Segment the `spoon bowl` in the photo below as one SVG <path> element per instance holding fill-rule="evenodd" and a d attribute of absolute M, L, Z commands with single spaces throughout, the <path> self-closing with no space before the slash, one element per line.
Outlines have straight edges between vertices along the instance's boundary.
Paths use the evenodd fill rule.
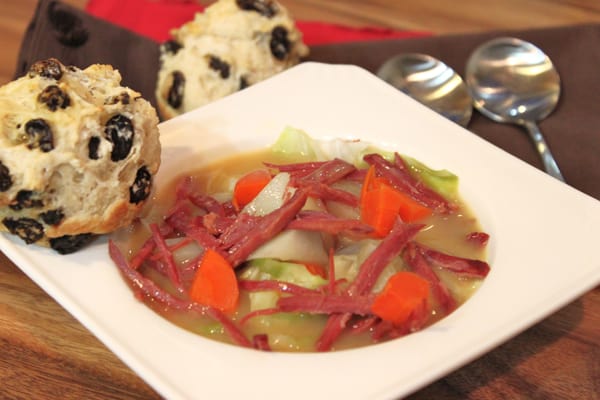
<path fill-rule="evenodd" d="M 484 43 L 473 52 L 467 63 L 466 70 L 466 82 L 475 107 L 482 114 L 498 122 L 512 123 L 520 125 L 526 129 L 542 159 L 546 171 L 557 179 L 565 181 L 536 122 L 547 117 L 556 107 L 560 94 L 560 78 L 551 60 L 535 45 L 517 38 L 501 37 Z"/>
<path fill-rule="evenodd" d="M 439 60 L 427 55 L 416 53 L 409 53 L 395 56 L 388 60 L 379 68 L 377 75 L 383 80 L 430 108 L 454 122 L 464 126 L 469 123 L 472 113 L 472 101 L 469 95 L 466 85 L 460 76 L 451 68 Z"/>

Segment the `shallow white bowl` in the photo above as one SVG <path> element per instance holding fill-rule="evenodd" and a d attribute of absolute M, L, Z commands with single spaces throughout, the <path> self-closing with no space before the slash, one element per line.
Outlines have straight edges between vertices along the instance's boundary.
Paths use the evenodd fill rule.
<path fill-rule="evenodd" d="M 223 398 L 300 399 L 379 399 L 405 396 L 497 346 L 600 283 L 600 261 L 597 256 L 597 239 L 600 235 L 600 202 L 550 177 L 438 115 L 358 67 L 305 63 L 273 78 L 193 112 L 160 125 L 164 161 L 155 183 L 159 186 L 172 175 L 234 153 L 271 144 L 286 124 L 300 128 L 317 138 L 360 138 L 414 157 L 435 168 L 445 168 L 460 176 L 461 192 L 491 236 L 489 258 L 493 270 L 477 293 L 453 314 L 425 330 L 394 341 L 363 348 L 324 354 L 292 354 L 260 352 L 219 343 L 182 330 L 161 318 L 135 299 L 107 255 L 106 238 L 78 253 L 62 257 L 49 250 L 24 245 L 20 240 L 4 235 L 0 237 L 0 247 L 7 256 L 162 395 L 169 399 Z"/>

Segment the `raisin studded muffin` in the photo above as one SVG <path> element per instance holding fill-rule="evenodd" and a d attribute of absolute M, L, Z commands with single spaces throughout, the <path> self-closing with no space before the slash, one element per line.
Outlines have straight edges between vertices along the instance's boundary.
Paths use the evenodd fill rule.
<path fill-rule="evenodd" d="M 172 39 L 161 45 L 161 62 L 156 89 L 156 95 L 159 112 L 163 119 L 168 119 L 186 112 L 225 96 L 258 82 L 295 65 L 308 54 L 308 48 L 302 41 L 302 37 L 287 10 L 277 2 L 272 0 L 219 0 L 195 16 L 194 20 L 171 32 Z"/>
<path fill-rule="evenodd" d="M 51 247 L 60 253 L 69 253 L 77 250 L 97 234 L 108 233 L 131 222 L 139 212 L 151 189 L 152 178 L 158 169 L 160 161 L 160 147 L 157 116 L 154 108 L 136 92 L 120 85 L 121 75 L 109 65 L 92 65 L 85 69 L 64 66 L 55 58 L 34 63 L 27 75 L 0 87 L 0 229 L 16 235 L 25 241 Z"/>

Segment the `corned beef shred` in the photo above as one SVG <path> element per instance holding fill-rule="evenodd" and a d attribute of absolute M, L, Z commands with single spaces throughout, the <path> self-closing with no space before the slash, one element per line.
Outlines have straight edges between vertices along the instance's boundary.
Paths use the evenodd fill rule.
<path fill-rule="evenodd" d="M 390 233 L 386 236 L 369 256 L 364 261 L 360 268 L 357 276 L 348 289 L 349 293 L 353 295 L 363 295 L 369 292 L 376 282 L 384 268 L 392 261 L 392 259 L 399 255 L 407 244 L 424 226 L 420 224 L 405 224 L 398 218 Z"/>
<path fill-rule="evenodd" d="M 370 154 L 365 156 L 364 159 L 367 163 L 374 166 L 378 175 L 383 177 L 389 181 L 393 186 L 410 196 L 427 207 L 440 213 L 448 213 L 452 211 L 457 207 L 453 204 L 450 204 L 446 199 L 436 192 L 432 190 L 420 181 L 411 175 L 409 168 L 401 157 L 396 152 L 394 163 L 388 161 L 378 154 Z"/>
<path fill-rule="evenodd" d="M 195 258 L 184 264 L 179 266 L 179 275 L 184 287 L 188 287 L 193 278 L 194 275 L 197 268 L 197 263 L 202 259 L 202 253 L 195 257 Z M 146 260 L 143 266 L 149 270 L 151 269 L 155 270 L 165 277 L 168 277 L 168 268 L 161 258 L 156 256 L 156 254 Z M 144 269 L 143 273 L 147 269 Z"/>
<path fill-rule="evenodd" d="M 271 349 L 268 340 L 268 335 L 264 334 L 258 334 L 253 336 L 253 347 L 258 350 L 267 351 L 271 351 Z"/>
<path fill-rule="evenodd" d="M 202 224 L 194 224 L 194 219 L 189 215 L 183 218 L 180 211 L 176 214 L 178 218 L 171 218 L 173 215 L 166 219 L 166 223 L 176 230 L 184 234 L 195 241 L 201 248 L 210 248 L 219 251 L 219 242 Z M 219 253 L 225 255 L 224 251 Z"/>
<path fill-rule="evenodd" d="M 156 246 L 156 244 L 152 237 L 144 242 L 144 243 L 130 261 L 131 268 L 138 269 L 145 260 L 150 257 L 154 250 Z"/>
<path fill-rule="evenodd" d="M 316 343 L 316 350 L 320 352 L 329 351 L 335 341 L 339 336 L 346 326 L 348 322 L 352 317 L 352 313 L 335 313 L 330 315 L 328 319 L 324 329 Z"/>
<path fill-rule="evenodd" d="M 311 173 L 300 178 L 296 183 L 300 186 L 309 185 L 315 183 L 320 183 L 330 185 L 342 179 L 346 176 L 355 171 L 356 167 L 349 163 L 340 159 L 334 159 L 324 163 Z"/>
<path fill-rule="evenodd" d="M 215 199 L 211 196 L 195 194 L 189 194 L 188 197 L 191 203 L 198 207 L 204 209 L 208 213 L 212 213 L 223 217 L 227 215 L 225 207 Z"/>
<path fill-rule="evenodd" d="M 418 245 L 414 243 L 409 243 L 402 255 L 405 262 L 409 265 L 413 272 L 418 274 L 430 282 L 432 291 L 434 296 L 444 311 L 444 312 L 449 313 L 453 311 L 456 307 L 456 302 L 445 285 L 440 280 L 419 249 Z"/>
<path fill-rule="evenodd" d="M 349 332 L 353 334 L 357 334 L 362 333 L 368 331 L 378 324 L 380 321 L 379 317 L 375 316 L 376 315 L 372 315 L 357 320 L 352 322 L 349 327 Z"/>
<path fill-rule="evenodd" d="M 302 211 L 298 213 L 297 218 L 293 220 L 288 224 L 287 229 L 293 229 L 315 231 L 337 235 L 342 234 L 353 236 L 365 237 L 373 232 L 373 228 L 356 219 L 344 219 L 336 217 L 326 212 L 318 211 Z"/>
<path fill-rule="evenodd" d="M 211 235 L 215 236 L 219 236 L 223 234 L 229 230 L 234 221 L 232 218 L 228 218 L 209 212 L 209 213 L 201 217 L 202 221 L 202 224 Z"/>
<path fill-rule="evenodd" d="M 227 250 L 228 252 L 228 260 L 234 267 L 238 266 L 255 250 L 270 239 L 280 233 L 295 216 L 305 204 L 307 197 L 306 191 L 298 189 L 291 198 L 287 201 L 278 209 L 258 219 L 256 224 L 251 234 L 247 234 Z"/>
<path fill-rule="evenodd" d="M 109 255 L 121 272 L 124 278 L 127 280 L 137 296 L 143 295 L 149 297 L 158 302 L 175 310 L 185 310 L 194 311 L 201 315 L 205 315 L 222 324 L 225 330 L 236 344 L 245 347 L 253 347 L 247 338 L 231 320 L 220 311 L 214 308 L 178 298 L 167 292 L 151 280 L 145 277 L 136 270 L 130 267 L 126 259 L 115 243 L 109 240 Z"/>
<path fill-rule="evenodd" d="M 367 169 L 363 168 L 362 169 L 358 169 L 346 176 L 346 180 L 354 182 L 363 183 L 365 179 L 367 173 Z"/>
<path fill-rule="evenodd" d="M 222 204 L 212 197 L 207 195 L 201 194 L 193 186 L 192 178 L 188 176 L 182 179 L 178 184 L 176 188 L 176 195 L 178 199 L 186 199 L 188 200 L 197 207 L 202 209 L 207 212 L 211 212 L 224 217 L 226 214 L 224 206 Z"/>
<path fill-rule="evenodd" d="M 357 196 L 349 192 L 339 189 L 333 188 L 327 184 L 319 183 L 314 183 L 303 186 L 308 190 L 308 194 L 313 197 L 316 197 L 326 201 L 334 201 L 342 203 L 348 205 L 352 207 L 357 207 L 359 200 Z"/>
<path fill-rule="evenodd" d="M 438 266 L 461 275 L 472 277 L 482 278 L 486 277 L 489 272 L 490 268 L 488 263 L 484 261 L 464 258 L 443 253 L 420 244 L 415 243 L 414 245 L 430 264 Z"/>
<path fill-rule="evenodd" d="M 195 188 L 192 178 L 184 178 L 177 184 L 175 203 L 160 224 L 150 224 L 151 237 L 146 240 L 129 263 L 113 241 L 109 241 L 109 254 L 138 298 L 149 298 L 173 310 L 190 311 L 206 316 L 222 324 L 232 341 L 240 345 L 266 351 L 271 351 L 267 334 L 253 335 L 250 341 L 239 327 L 252 318 L 284 312 L 297 312 L 329 315 L 326 324 L 316 344 L 316 351 L 331 350 L 335 341 L 345 329 L 350 333 L 370 332 L 374 341 L 397 337 L 422 328 L 429 318 L 429 310 L 425 308 L 412 314 L 407 323 L 397 326 L 374 315 L 370 307 L 377 294 L 371 291 L 383 271 L 392 260 L 400 256 L 408 269 L 424 278 L 430 283 L 433 295 L 443 312 L 450 313 L 457 307 L 456 301 L 435 273 L 435 268 L 441 268 L 469 277 L 483 278 L 489 273 L 489 265 L 483 261 L 458 257 L 436 251 L 413 240 L 425 225 L 405 223 L 398 217 L 392 229 L 360 266 L 356 278 L 351 282 L 336 279 L 334 262 L 335 248 L 329 248 L 327 268 L 322 268 L 326 284 L 316 289 L 310 289 L 291 283 L 275 280 L 238 280 L 239 289 L 249 292 L 274 291 L 279 293 L 279 299 L 275 307 L 251 311 L 235 322 L 219 310 L 171 294 L 143 275 L 139 267 L 154 268 L 169 279 L 182 296 L 197 267 L 196 259 L 179 266 L 174 263 L 173 252 L 194 240 L 201 248 L 210 248 L 220 253 L 234 268 L 243 264 L 251 253 L 285 229 L 307 230 L 332 235 L 338 240 L 370 238 L 374 228 L 357 219 L 339 218 L 325 211 L 302 211 L 309 195 L 322 202 L 335 201 L 357 208 L 360 200 L 355 194 L 330 186 L 341 180 L 363 183 L 367 168 L 359 169 L 339 158 L 330 161 L 288 164 L 284 165 L 265 163 L 268 168 L 290 173 L 290 185 L 296 189 L 277 210 L 260 217 L 238 212 L 229 201 L 221 203 L 211 196 L 202 194 Z M 449 213 L 457 208 L 412 175 L 406 162 L 396 153 L 393 163 L 388 161 L 378 154 L 365 155 L 364 160 L 375 168 L 376 174 L 386 179 L 395 187 L 438 213 Z M 485 232 L 471 232 L 465 239 L 480 247 L 486 246 L 489 237 Z M 166 238 L 181 237 L 181 242 L 167 247 Z"/>
<path fill-rule="evenodd" d="M 486 246 L 488 242 L 490 237 L 488 233 L 482 232 L 472 232 L 468 234 L 467 233 L 466 240 L 470 242 L 482 247 Z"/>
<path fill-rule="evenodd" d="M 191 238 L 187 237 L 185 237 L 175 244 L 168 246 L 168 250 L 172 253 L 184 247 L 193 242 L 194 242 Z M 156 253 L 148 257 L 149 260 L 157 260 L 163 257 L 161 253 Z M 165 236 L 167 235 L 163 235 L 161 236 Z"/>
<path fill-rule="evenodd" d="M 259 218 L 246 213 L 240 213 L 225 230 L 219 238 L 221 248 L 228 249 L 243 238 L 251 234 L 258 222 Z"/>
<path fill-rule="evenodd" d="M 161 229 L 164 227 L 168 227 L 172 231 L 180 227 L 184 227 L 188 225 L 193 217 L 193 212 L 191 208 L 191 204 L 186 200 L 182 200 L 177 202 L 173 208 L 166 214 L 164 220 L 166 224 L 161 224 Z"/>
<path fill-rule="evenodd" d="M 410 332 L 410 330 L 404 325 L 399 327 L 395 326 L 391 323 L 387 321 L 378 321 L 373 327 L 372 333 L 371 335 L 374 341 L 378 342 L 386 338 L 391 338 L 389 339 L 400 337 Z"/>
<path fill-rule="evenodd" d="M 152 235 L 149 239 L 147 239 L 130 261 L 131 267 L 135 269 L 139 268 L 144 261 L 152 254 L 156 247 L 156 243 Z M 161 225 L 159 228 L 159 233 L 164 237 L 172 233 L 172 227 L 165 225 Z"/>
<path fill-rule="evenodd" d="M 262 163 L 267 167 L 272 169 L 276 169 L 280 172 L 287 172 L 294 177 L 305 176 L 313 172 L 327 162 L 322 161 L 320 162 L 307 162 L 301 163 L 281 164 L 267 163 L 269 162 Z"/>
<path fill-rule="evenodd" d="M 187 236 L 195 240 L 201 247 L 206 248 L 211 248 L 218 251 L 218 240 L 208 232 L 208 230 L 203 227 L 198 225 L 194 226 L 189 225 L 179 230 Z"/>
<path fill-rule="evenodd" d="M 157 248 L 161 255 L 161 257 L 167 267 L 167 273 L 169 277 L 175 286 L 177 290 L 181 293 L 186 292 L 182 285 L 178 270 L 174 260 L 173 255 L 160 232 L 159 228 L 157 224 L 150 224 L 150 229 L 152 233 L 152 236 Z"/>
<path fill-rule="evenodd" d="M 398 218 L 394 226 L 390 232 L 380 243 L 377 247 L 367 258 L 360 267 L 357 277 L 350 285 L 347 291 L 350 296 L 360 296 L 369 293 L 383 270 L 391 261 L 394 258 L 399 255 L 410 240 L 422 229 L 423 225 L 411 224 L 405 224 Z M 329 351 L 334 342 L 344 329 L 346 323 L 352 317 L 352 313 L 345 313 L 345 318 L 338 313 L 331 315 L 328 320 L 324 331 L 319 339 L 317 346 L 318 351 Z"/>

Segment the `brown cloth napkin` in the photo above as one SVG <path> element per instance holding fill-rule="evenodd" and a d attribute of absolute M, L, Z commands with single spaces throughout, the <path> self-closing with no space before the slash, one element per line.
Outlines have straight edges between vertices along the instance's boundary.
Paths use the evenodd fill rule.
<path fill-rule="evenodd" d="M 538 124 L 568 184 L 600 200 L 600 25 L 594 24 L 535 30 L 489 32 L 484 34 L 452 35 L 405 40 L 390 40 L 366 43 L 354 43 L 312 48 L 311 59 L 324 62 L 356 64 L 374 72 L 389 58 L 399 53 L 416 52 L 428 54 L 441 60 L 453 68 L 464 77 L 466 62 L 472 51 L 485 41 L 501 36 L 512 36 L 527 40 L 539 47 L 551 58 L 561 77 L 561 95 L 558 106 L 551 115 Z M 542 163 L 526 132 L 519 126 L 493 122 L 475 111 L 468 129 L 492 143 L 536 167 L 542 169 Z"/>
<path fill-rule="evenodd" d="M 58 58 L 64 65 L 72 65 L 83 68 L 95 63 L 110 64 L 121 72 L 122 84 L 139 92 L 155 106 L 154 90 L 159 64 L 159 47 L 157 43 L 149 39 L 94 17 L 78 9 L 58 1 L 50 0 L 40 0 L 23 39 L 15 71 L 15 77 L 23 76 L 34 62 L 51 57 Z"/>
<path fill-rule="evenodd" d="M 579 25 L 559 28 L 517 31 L 498 31 L 481 34 L 440 36 L 427 38 L 375 41 L 313 46 L 309 60 L 337 64 L 355 64 L 373 72 L 387 59 L 399 53 L 418 52 L 437 57 L 463 75 L 466 62 L 470 54 L 479 44 L 498 36 L 512 36 L 530 41 L 545 51 L 554 62 L 562 79 L 562 91 L 559 105 L 553 113 L 539 124 L 568 184 L 600 200 L 600 78 L 598 72 L 600 64 L 600 25 Z M 111 64 L 121 72 L 124 84 L 138 91 L 154 104 L 154 88 L 158 66 L 158 43 L 93 17 L 79 10 L 57 1 L 41 0 L 23 41 L 15 76 L 22 76 L 33 62 L 50 57 L 56 57 L 64 63 L 84 67 L 94 63 Z M 518 126 L 493 122 L 475 112 L 469 130 L 536 167 L 542 168 L 542 164 L 527 134 Z"/>

